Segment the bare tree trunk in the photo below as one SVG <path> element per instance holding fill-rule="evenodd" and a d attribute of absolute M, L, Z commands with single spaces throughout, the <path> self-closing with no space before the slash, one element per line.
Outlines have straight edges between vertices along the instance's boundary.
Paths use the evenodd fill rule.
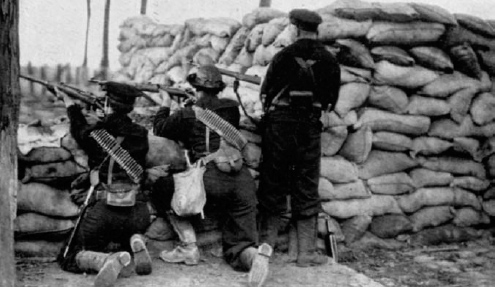
<path fill-rule="evenodd" d="M 260 0 L 259 7 L 271 7 L 271 2 L 273 1 L 269 0 Z"/>
<path fill-rule="evenodd" d="M 15 215 L 15 198 L 17 191 L 17 132 L 19 116 L 20 88 L 18 75 L 20 70 L 19 63 L 19 43 L 18 26 L 19 14 L 18 7 L 19 5 L 18 0 L 0 0 L 0 7 L 0 51 L 0 161 L 0 259 L 0 287 L 15 287 L 15 269 L 13 223 L 13 219 Z"/>
<path fill-rule="evenodd" d="M 147 7 L 147 2 L 149 1 L 145 0 L 141 0 L 141 9 L 140 14 L 142 15 L 146 15 Z"/>
<path fill-rule="evenodd" d="M 111 0 L 106 0 L 105 8 L 104 12 L 103 43 L 103 52 L 102 59 L 100 67 L 101 67 L 101 75 L 104 80 L 108 79 L 109 57 L 108 51 L 109 45 L 109 28 L 110 10 L 110 6 Z"/>
<path fill-rule="evenodd" d="M 86 28 L 85 43 L 84 58 L 82 66 L 87 67 L 88 55 L 88 49 L 89 31 L 90 26 L 91 8 L 91 0 L 87 0 L 87 23 Z"/>

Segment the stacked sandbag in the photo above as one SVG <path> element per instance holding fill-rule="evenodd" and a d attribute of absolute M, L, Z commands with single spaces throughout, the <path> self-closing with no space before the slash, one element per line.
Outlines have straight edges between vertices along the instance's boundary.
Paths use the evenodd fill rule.
<path fill-rule="evenodd" d="M 322 199 L 324 212 L 343 226 L 358 226 L 361 236 L 367 230 L 382 238 L 390 238 L 452 224 L 458 228 L 486 226 L 495 215 L 495 198 L 490 181 L 495 175 L 495 91 L 492 79 L 495 75 L 495 51 L 493 27 L 486 21 L 469 15 L 453 14 L 438 6 L 420 3 L 386 3 L 338 0 L 315 11 L 322 16 L 323 22 L 319 27 L 319 38 L 339 62 L 341 70 L 341 84 L 338 101 L 333 112 L 323 114 L 321 174 L 319 192 Z M 277 52 L 295 42 L 295 32 L 286 14 L 269 8 L 259 8 L 246 15 L 236 33 L 232 35 L 222 55 L 213 61 L 220 67 L 237 72 L 264 78 L 269 64 Z M 241 102 L 250 116 L 257 118 L 262 115 L 262 107 L 259 97 L 259 87 L 251 83 L 241 82 L 238 92 Z M 185 24 L 187 33 L 181 44 L 190 56 L 198 52 L 198 35 L 202 34 L 191 28 L 197 19 L 190 19 Z M 259 136 L 252 129 L 243 132 L 249 136 L 251 169 L 256 176 L 260 155 Z M 228 85 L 221 96 L 237 99 L 232 89 L 233 79 L 225 75 L 224 80 Z M 184 62 L 172 57 L 166 63 L 169 67 Z M 241 111 L 242 123 L 249 122 Z M 347 243 L 358 239 L 354 233 Z"/>

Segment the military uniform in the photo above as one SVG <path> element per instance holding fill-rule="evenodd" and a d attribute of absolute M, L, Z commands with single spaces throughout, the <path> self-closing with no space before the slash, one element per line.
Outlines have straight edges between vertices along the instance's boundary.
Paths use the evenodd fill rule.
<path fill-rule="evenodd" d="M 313 33 L 313 37 L 301 38 L 275 55 L 269 67 L 261 89 L 261 95 L 265 97 L 264 104 L 265 111 L 262 150 L 263 158 L 258 195 L 261 213 L 272 219 L 271 229 L 275 229 L 278 224 L 276 218 L 286 211 L 287 206 L 286 197 L 290 194 L 292 218 L 296 221 L 315 217 L 320 210 L 320 202 L 318 192 L 320 169 L 321 144 L 320 143 L 322 126 L 320 120 L 321 112 L 335 106 L 340 85 L 340 69 L 336 60 L 316 38 L 316 32 L 321 19 L 318 14 L 304 9 L 297 9 L 290 12 L 291 23 L 296 25 L 298 29 Z M 272 231 L 270 236 L 266 235 L 269 223 L 265 220 L 262 224 L 263 239 L 275 245 L 276 232 Z"/>
<path fill-rule="evenodd" d="M 148 131 L 143 127 L 134 123 L 127 115 L 132 109 L 135 97 L 140 96 L 141 92 L 130 86 L 112 82 L 105 84 L 109 105 L 115 108 L 115 112 L 107 116 L 91 126 L 87 121 L 78 105 L 68 105 L 67 111 L 70 122 L 70 130 L 71 134 L 78 144 L 88 155 L 88 163 L 91 171 L 99 167 L 99 174 L 100 182 L 106 183 L 109 170 L 108 168 L 110 160 L 107 152 L 89 135 L 92 131 L 100 129 L 105 130 L 114 137 L 123 137 L 121 147 L 129 152 L 130 156 L 140 165 L 145 167 L 145 158 L 148 151 Z M 135 234 L 143 233 L 150 224 L 150 214 L 146 202 L 137 201 L 134 206 L 127 207 L 107 205 L 104 199 L 98 199 L 94 196 L 80 224 L 79 230 L 74 239 L 73 245 L 65 259 L 63 255 L 64 247 L 58 257 L 58 262 L 64 270 L 78 273 L 90 271 L 100 271 L 94 269 L 101 269 L 105 260 L 100 260 L 99 268 L 90 268 L 79 259 L 84 252 L 91 251 L 93 259 L 102 257 L 109 243 L 120 243 L 124 250 L 131 251 L 130 238 Z M 126 172 L 115 161 L 112 171 L 112 183 L 133 183 Z M 98 192 L 104 190 L 101 183 L 94 189 Z"/>

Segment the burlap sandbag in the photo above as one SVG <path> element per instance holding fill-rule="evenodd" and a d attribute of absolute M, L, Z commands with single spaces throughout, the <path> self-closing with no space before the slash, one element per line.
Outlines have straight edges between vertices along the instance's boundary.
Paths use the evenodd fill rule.
<path fill-rule="evenodd" d="M 196 35 L 201 36 L 205 34 L 212 34 L 221 37 L 230 37 L 241 27 L 241 23 L 234 19 L 222 17 L 212 18 L 207 19 L 201 18 L 195 18 L 189 19 L 185 21 L 185 26 L 192 32 Z"/>
<path fill-rule="evenodd" d="M 418 17 L 418 13 L 410 6 L 406 3 L 381 3 L 375 2 L 369 3 L 357 0 L 350 1 L 340 1 L 341 5 L 335 7 L 334 12 L 338 17 L 348 18 L 358 20 L 376 20 L 400 22 L 408 22 L 412 21 Z"/>
<path fill-rule="evenodd" d="M 358 215 L 344 221 L 341 225 L 341 230 L 344 235 L 344 239 L 346 246 L 360 239 L 364 234 L 368 228 L 372 221 L 372 217 L 368 215 Z"/>
<path fill-rule="evenodd" d="M 372 79 L 371 71 L 366 69 L 361 69 L 359 68 L 340 65 L 341 75 L 341 84 L 349 83 L 354 82 L 365 83 L 369 83 L 373 80 Z"/>
<path fill-rule="evenodd" d="M 254 52 L 258 46 L 262 44 L 262 38 L 264 29 L 267 25 L 265 22 L 264 24 L 260 24 L 255 26 L 249 33 L 246 40 L 245 45 L 247 51 L 250 52 Z"/>
<path fill-rule="evenodd" d="M 468 43 L 476 49 L 489 50 L 493 50 L 495 46 L 493 39 L 476 33 L 459 25 L 457 26 L 450 26 L 445 32 L 441 39 L 441 42 L 444 47 L 452 47 L 457 45 L 461 45 L 464 43 Z"/>
<path fill-rule="evenodd" d="M 354 182 L 339 184 L 333 184 L 328 180 L 326 178 L 320 177 L 319 181 L 319 185 L 318 192 L 321 200 L 327 201 L 334 200 L 341 200 L 354 199 L 369 198 L 371 195 L 369 191 L 361 180 L 354 181 Z"/>
<path fill-rule="evenodd" d="M 356 108 L 361 106 L 367 99 L 370 92 L 371 86 L 365 83 L 349 83 L 341 86 L 339 90 L 339 97 L 335 107 L 335 111 L 340 117 L 345 117 L 348 112 Z"/>
<path fill-rule="evenodd" d="M 323 211 L 333 217 L 344 219 L 360 215 L 377 216 L 387 214 L 402 214 L 401 210 L 393 196 L 383 195 L 373 195 L 369 198 L 364 199 L 336 200 L 322 203 Z"/>
<path fill-rule="evenodd" d="M 405 112 L 409 102 L 407 94 L 401 89 L 391 86 L 385 85 L 381 86 L 373 85 L 368 98 L 368 103 L 372 106 L 394 113 L 398 114 L 402 114 Z"/>
<path fill-rule="evenodd" d="M 437 171 L 449 172 L 453 174 L 464 175 L 470 175 L 475 176 L 481 179 L 486 179 L 486 172 L 483 164 L 476 162 L 473 160 L 466 159 L 446 156 L 442 157 L 426 157 L 418 156 L 417 161 L 419 165 L 425 168 Z"/>
<path fill-rule="evenodd" d="M 366 36 L 370 43 L 377 45 L 397 45 L 414 46 L 426 43 L 432 43 L 437 42 L 440 37 L 445 31 L 445 27 L 443 24 L 435 23 L 418 22 L 402 23 L 387 22 L 375 21 L 372 25 Z"/>
<path fill-rule="evenodd" d="M 435 206 L 431 207 L 425 207 L 410 215 L 409 218 L 413 226 L 412 232 L 418 232 L 428 227 L 433 227 L 441 225 L 453 219 L 454 217 L 454 209 L 449 206 Z"/>
<path fill-rule="evenodd" d="M 495 37 L 495 28 L 490 25 L 489 23 L 484 20 L 480 18 L 475 16 L 462 13 L 454 13 L 454 16 L 459 24 L 461 26 L 474 32 L 491 38 Z"/>
<path fill-rule="evenodd" d="M 480 148 L 479 155 L 481 158 L 485 158 L 495 153 L 495 137 L 490 137 L 492 138 L 484 139 L 484 141 Z"/>
<path fill-rule="evenodd" d="M 387 151 L 409 151 L 412 147 L 412 139 L 402 134 L 390 132 L 374 132 L 372 140 L 372 147 L 375 148 Z"/>
<path fill-rule="evenodd" d="M 59 190 L 41 183 L 31 183 L 25 184 L 19 183 L 19 189 L 17 195 L 17 207 L 19 211 L 30 212 L 35 212 L 50 216 L 67 217 L 73 217 L 78 215 L 79 211 L 78 206 L 73 203 L 71 199 L 68 191 Z"/>
<path fill-rule="evenodd" d="M 483 125 L 493 121 L 495 118 L 495 95 L 491 93 L 482 93 L 478 95 L 474 99 L 470 108 L 470 113 L 472 117 L 474 123 L 479 125 Z"/>
<path fill-rule="evenodd" d="M 243 47 L 248 35 L 249 31 L 246 27 L 241 27 L 231 39 L 225 50 L 221 56 L 220 57 L 218 62 L 219 64 L 228 66 L 233 63 Z"/>
<path fill-rule="evenodd" d="M 371 150 L 372 146 L 372 142 L 373 134 L 371 128 L 368 126 L 364 126 L 354 132 L 349 134 L 346 139 L 339 152 L 339 154 L 348 160 L 355 163 L 359 164 L 365 162 Z"/>
<path fill-rule="evenodd" d="M 493 186 L 491 187 L 483 193 L 483 199 L 486 200 L 495 199 L 495 186 Z"/>
<path fill-rule="evenodd" d="M 453 187 L 457 187 L 472 191 L 478 193 L 476 194 L 480 194 L 490 186 L 490 181 L 485 179 L 480 179 L 476 177 L 470 176 L 464 176 L 460 177 L 455 177 L 449 186 Z"/>
<path fill-rule="evenodd" d="M 452 73 L 454 68 L 453 64 L 448 54 L 442 50 L 438 48 L 430 46 L 420 46 L 416 47 L 412 47 L 409 51 L 413 56 L 416 60 L 418 64 L 430 69 L 443 71 L 447 73 Z"/>
<path fill-rule="evenodd" d="M 455 217 L 453 220 L 453 224 L 457 226 L 463 227 L 474 226 L 484 224 L 490 224 L 491 221 L 489 216 L 486 213 L 477 211 L 471 208 L 467 207 L 468 208 L 462 208 L 455 210 Z"/>
<path fill-rule="evenodd" d="M 396 65 L 403 66 L 411 66 L 415 64 L 415 60 L 404 50 L 398 47 L 394 46 L 378 46 L 370 50 L 371 54 L 376 62 L 380 61 L 385 60 Z"/>
<path fill-rule="evenodd" d="M 385 85 L 389 85 L 406 88 L 413 89 L 417 89 L 422 87 L 432 82 L 440 76 L 434 70 L 430 70 L 418 65 L 407 67 L 395 65 L 387 61 L 381 61 L 376 63 L 376 67 L 374 75 L 374 78 L 377 84 Z"/>
<path fill-rule="evenodd" d="M 418 93 L 422 95 L 436 97 L 445 98 L 460 90 L 467 88 L 472 88 L 479 87 L 480 82 L 461 73 L 456 71 L 452 74 L 444 74 L 439 77 L 435 80 L 429 84 L 423 87 Z"/>
<path fill-rule="evenodd" d="M 412 148 L 410 154 L 414 159 L 418 155 L 434 155 L 441 154 L 449 149 L 454 145 L 450 142 L 436 137 L 431 137 L 421 136 L 413 139 L 412 144 Z"/>
<path fill-rule="evenodd" d="M 466 116 L 460 124 L 456 122 L 451 119 L 443 118 L 433 121 L 427 135 L 448 139 L 451 139 L 459 137 L 467 137 L 478 134 L 477 128 L 475 127 L 473 122 L 470 116 Z"/>
<path fill-rule="evenodd" d="M 147 44 L 146 42 L 147 47 L 158 47 L 162 48 L 167 47 L 171 47 L 173 43 L 174 38 L 172 35 L 168 34 L 165 35 L 151 38 L 148 39 Z"/>
<path fill-rule="evenodd" d="M 433 187 L 431 188 L 420 188 L 411 194 L 403 195 L 396 198 L 398 204 L 403 211 L 407 213 L 412 213 L 424 207 L 429 206 L 449 205 L 458 207 L 465 206 L 469 206 L 477 210 L 481 210 L 481 202 L 473 193 L 459 188 L 441 187 Z"/>
<path fill-rule="evenodd" d="M 371 233 L 381 238 L 393 238 L 401 234 L 406 233 L 412 230 L 412 225 L 410 221 L 407 216 L 399 214 L 392 214 L 390 215 L 386 215 L 374 217 L 373 218 L 369 228 Z"/>
<path fill-rule="evenodd" d="M 281 17 L 273 19 L 264 27 L 262 38 L 262 45 L 267 46 L 273 43 L 278 35 L 280 34 L 289 23 L 289 19 L 286 17 Z"/>
<path fill-rule="evenodd" d="M 24 155 L 20 152 L 18 159 L 21 161 L 32 164 L 48 163 L 65 161 L 71 159 L 72 155 L 67 149 L 59 147 L 38 147 L 31 150 L 28 154 Z"/>
<path fill-rule="evenodd" d="M 87 169 L 79 165 L 73 160 L 66 160 L 68 161 L 61 162 L 49 163 L 32 165 L 26 168 L 24 172 L 25 172 L 24 177 L 21 181 L 26 182 L 34 181 L 36 182 L 51 183 L 63 181 L 70 181 L 79 175 L 87 171 Z"/>
<path fill-rule="evenodd" d="M 412 192 L 416 188 L 412 179 L 407 173 L 403 172 L 388 174 L 371 178 L 366 181 L 368 187 L 373 194 L 396 195 Z"/>
<path fill-rule="evenodd" d="M 238 55 L 234 61 L 234 63 L 239 64 L 242 66 L 247 68 L 252 66 L 253 60 L 253 54 L 252 52 L 248 52 L 246 46 L 244 46 L 241 50 Z"/>
<path fill-rule="evenodd" d="M 495 51 L 491 50 L 487 51 L 480 49 L 476 51 L 476 52 L 478 56 L 481 67 L 489 73 L 492 77 L 495 76 Z"/>
<path fill-rule="evenodd" d="M 149 148 L 148 152 L 146 156 L 146 163 L 145 167 L 147 168 L 164 165 L 169 165 L 173 169 L 182 169 L 186 167 L 186 162 L 184 156 L 184 154 L 179 146 L 176 142 L 163 137 L 153 136 L 155 135 L 148 135 Z"/>
<path fill-rule="evenodd" d="M 281 11 L 272 8 L 266 7 L 260 7 L 243 16 L 242 22 L 243 26 L 245 26 L 250 29 L 254 27 L 256 25 L 262 23 L 266 23 L 275 18 L 283 17 L 287 16 L 287 14 Z"/>
<path fill-rule="evenodd" d="M 487 200 L 482 202 L 483 211 L 489 215 L 489 216 L 494 217 L 495 217 L 495 199 L 490 199 L 492 200 Z"/>
<path fill-rule="evenodd" d="M 495 155 L 491 155 L 490 157 L 489 155 L 487 162 L 486 160 L 486 165 L 487 173 L 491 179 L 495 177 Z"/>
<path fill-rule="evenodd" d="M 416 168 L 408 172 L 413 182 L 414 186 L 419 188 L 424 187 L 445 186 L 449 186 L 452 181 L 453 181 L 454 177 L 451 173 L 447 172 L 434 171 L 429 169 L 423 168 Z"/>
<path fill-rule="evenodd" d="M 466 154 L 472 157 L 475 161 L 480 162 L 484 157 L 483 153 L 481 149 L 481 145 L 479 141 L 477 139 L 465 137 L 459 137 L 453 139 L 453 150 L 460 153 Z"/>
<path fill-rule="evenodd" d="M 346 183 L 353 182 L 358 180 L 358 170 L 356 165 L 348 161 L 341 156 L 336 156 L 330 157 L 321 157 L 321 176 L 327 179 L 333 183 Z"/>
<path fill-rule="evenodd" d="M 38 240 L 34 241 L 26 240 L 16 240 L 14 244 L 14 251 L 16 256 L 25 257 L 48 258 L 55 260 L 64 244 L 64 241 L 52 241 Z"/>
<path fill-rule="evenodd" d="M 59 219 L 35 213 L 30 212 L 19 215 L 14 221 L 14 232 L 16 236 L 38 236 L 50 234 L 59 234 L 66 233 L 71 230 L 74 226 L 73 220 L 67 219 Z"/>
<path fill-rule="evenodd" d="M 256 49 L 253 56 L 253 65 L 266 66 L 270 63 L 272 59 L 282 48 L 271 45 L 265 47 L 264 45 L 259 45 Z"/>
<path fill-rule="evenodd" d="M 430 124 L 430 118 L 425 116 L 407 115 L 400 115 L 376 109 L 366 108 L 359 117 L 358 123 L 354 126 L 358 128 L 363 125 L 369 125 L 373 131 L 373 132 L 384 131 L 394 132 L 411 135 L 420 135 L 424 134 L 429 130 Z"/>
<path fill-rule="evenodd" d="M 481 74 L 481 68 L 476 55 L 473 49 L 470 44 L 465 42 L 465 43 L 451 47 L 449 51 L 455 69 L 473 78 L 477 79 L 481 79 L 482 75 Z"/>
<path fill-rule="evenodd" d="M 332 15 L 328 14 L 322 15 L 323 21 L 318 27 L 318 38 L 322 41 L 333 41 L 337 39 L 352 38 L 360 38 L 364 37 L 367 33 L 371 26 L 372 22 L 371 20 L 358 21 L 336 17 Z"/>
<path fill-rule="evenodd" d="M 160 47 L 154 47 L 150 48 L 142 49 L 140 52 L 153 63 L 154 66 L 158 66 L 161 62 L 165 61 L 169 58 L 172 53 L 171 49 Z"/>
<path fill-rule="evenodd" d="M 378 176 L 393 173 L 404 171 L 417 165 L 417 162 L 406 154 L 398 152 L 389 152 L 377 150 L 372 150 L 369 154 L 368 158 L 363 164 L 359 166 L 359 177 L 363 179 L 369 179 Z"/>
<path fill-rule="evenodd" d="M 409 98 L 409 102 L 406 109 L 408 114 L 415 115 L 422 115 L 431 117 L 434 116 L 440 116 L 445 115 L 450 113 L 451 108 L 448 102 L 444 100 L 429 97 L 425 97 L 417 95 L 413 95 Z"/>
<path fill-rule="evenodd" d="M 456 25 L 458 24 L 454 16 L 450 12 L 443 8 L 439 6 L 422 3 L 416 3 L 410 2 L 409 5 L 415 9 L 418 14 L 418 19 L 427 22 L 436 22 L 445 24 L 450 25 Z"/>
<path fill-rule="evenodd" d="M 327 157 L 335 155 L 340 149 L 344 143 L 346 139 L 348 134 L 348 130 L 346 126 L 338 126 L 336 127 L 332 127 L 325 129 L 325 131 L 321 133 L 321 147 L 322 155 Z"/>
<path fill-rule="evenodd" d="M 410 237 L 410 244 L 414 246 L 422 246 L 437 245 L 447 243 L 447 244 L 452 243 L 472 241 L 477 239 L 481 237 L 483 232 L 479 230 L 467 227 L 459 227 L 449 224 L 437 227 L 426 229 L 414 234 Z"/>
<path fill-rule="evenodd" d="M 336 42 L 340 48 L 337 54 L 337 59 L 341 64 L 349 66 L 354 67 L 369 69 L 373 70 L 375 68 L 375 64 L 368 48 L 363 44 L 358 41 L 351 39 L 337 39 Z"/>
<path fill-rule="evenodd" d="M 283 48 L 288 46 L 295 42 L 296 38 L 296 30 L 294 25 L 287 25 L 284 29 L 276 38 L 272 45 L 278 48 Z"/>
<path fill-rule="evenodd" d="M 221 37 L 214 35 L 213 34 L 210 38 L 210 44 L 213 49 L 218 52 L 221 53 L 224 51 L 230 42 L 230 38 L 226 37 Z"/>
<path fill-rule="evenodd" d="M 194 55 L 192 59 L 194 63 L 200 66 L 207 65 L 214 65 L 217 61 L 220 55 L 219 52 L 212 48 L 202 48 Z"/>

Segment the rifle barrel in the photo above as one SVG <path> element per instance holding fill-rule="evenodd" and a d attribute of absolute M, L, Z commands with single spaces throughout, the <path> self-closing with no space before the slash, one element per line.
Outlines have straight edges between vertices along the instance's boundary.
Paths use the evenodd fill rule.
<path fill-rule="evenodd" d="M 221 68 L 218 68 L 221 74 L 228 76 L 233 77 L 241 81 L 243 81 L 258 85 L 262 84 L 261 83 L 261 78 L 257 76 L 247 75 L 236 72 Z"/>

